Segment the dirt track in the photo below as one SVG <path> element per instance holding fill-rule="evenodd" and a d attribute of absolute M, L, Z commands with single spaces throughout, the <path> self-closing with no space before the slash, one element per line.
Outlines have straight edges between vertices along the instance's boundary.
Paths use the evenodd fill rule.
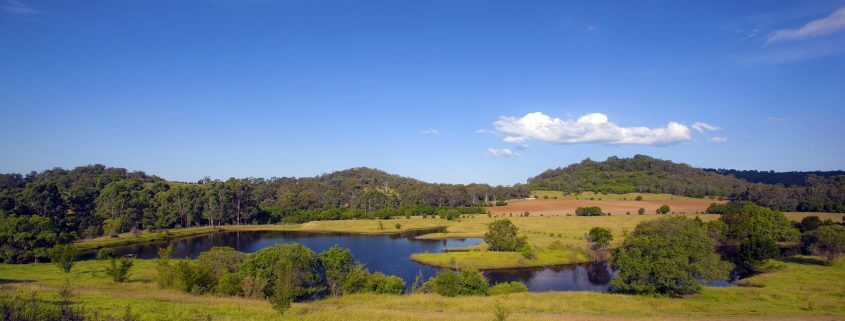
<path fill-rule="evenodd" d="M 644 208 L 647 214 L 655 214 L 656 209 L 663 205 L 668 205 L 673 213 L 682 213 L 693 214 L 698 212 L 703 213 L 711 203 L 719 201 L 708 200 L 704 199 L 700 200 L 671 200 L 651 201 L 647 200 L 639 201 L 629 200 L 625 201 L 617 200 L 605 200 L 601 201 L 581 200 L 543 199 L 535 199 L 533 200 L 525 199 L 523 200 L 514 200 L 508 201 L 508 206 L 489 207 L 488 209 L 494 214 L 521 214 L 527 211 L 533 215 L 563 215 L 570 214 L 574 215 L 576 208 L 580 207 L 597 206 L 601 208 L 605 213 L 610 213 L 614 215 L 623 215 L 629 212 L 636 214 L 639 208 Z"/>

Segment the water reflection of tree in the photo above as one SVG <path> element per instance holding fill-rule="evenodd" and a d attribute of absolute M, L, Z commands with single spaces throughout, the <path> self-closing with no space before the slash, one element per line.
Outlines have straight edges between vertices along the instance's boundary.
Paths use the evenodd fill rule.
<path fill-rule="evenodd" d="M 612 277 L 609 268 L 608 270 L 607 262 L 599 262 L 591 264 L 587 267 L 588 279 L 592 284 L 599 285 L 604 285 L 609 283 Z"/>

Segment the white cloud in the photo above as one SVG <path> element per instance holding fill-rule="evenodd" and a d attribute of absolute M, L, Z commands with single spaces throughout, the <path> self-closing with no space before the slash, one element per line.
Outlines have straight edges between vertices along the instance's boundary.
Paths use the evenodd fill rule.
<path fill-rule="evenodd" d="M 491 157 L 498 157 L 507 158 L 516 156 L 520 156 L 519 155 L 508 148 L 496 149 L 492 148 L 488 148 L 487 151 L 487 155 Z"/>
<path fill-rule="evenodd" d="M 768 124 L 779 123 L 787 122 L 789 119 L 784 117 L 780 117 L 768 116 L 762 120 L 762 123 Z"/>
<path fill-rule="evenodd" d="M 540 112 L 526 114 L 522 118 L 511 117 L 502 117 L 493 123 L 497 132 L 505 136 L 504 141 L 514 143 L 518 141 L 521 143 L 533 139 L 559 144 L 595 143 L 620 144 L 663 145 L 677 143 L 691 140 L 691 135 L 688 126 L 675 122 L 669 122 L 666 127 L 661 128 L 633 127 L 621 127 L 614 123 L 609 121 L 607 115 L 600 113 L 593 113 L 582 116 L 576 120 L 562 120 L 558 118 L 553 118 Z"/>
<path fill-rule="evenodd" d="M 434 128 L 430 128 L 428 129 L 422 130 L 420 133 L 424 135 L 435 136 L 439 135 L 440 134 L 438 130 Z"/>
<path fill-rule="evenodd" d="M 528 138 L 524 136 L 508 136 L 503 139 L 504 142 L 516 144 L 521 144 L 525 142 Z"/>
<path fill-rule="evenodd" d="M 721 128 L 716 126 L 712 125 L 702 122 L 694 122 L 691 127 L 702 134 L 705 131 L 716 131 L 721 130 Z"/>
<path fill-rule="evenodd" d="M 20 1 L 10 0 L 5 0 L 1 6 L 0 4 L 0 9 L 9 13 L 20 15 L 25 15 L 38 14 L 42 13 L 41 11 L 34 9 L 28 5 Z"/>
<path fill-rule="evenodd" d="M 779 42 L 800 40 L 822 36 L 834 33 L 841 30 L 845 29 L 845 7 L 843 7 L 826 17 L 814 20 L 797 29 L 784 29 L 773 32 L 769 37 L 766 44 L 771 44 Z"/>
<path fill-rule="evenodd" d="M 724 143 L 728 141 L 728 138 L 726 137 L 715 136 L 714 137 L 710 137 L 706 140 L 709 142 L 714 143 Z"/>
<path fill-rule="evenodd" d="M 475 132 L 475 134 L 483 135 L 484 134 L 492 133 L 492 132 L 486 129 L 477 129 Z"/>

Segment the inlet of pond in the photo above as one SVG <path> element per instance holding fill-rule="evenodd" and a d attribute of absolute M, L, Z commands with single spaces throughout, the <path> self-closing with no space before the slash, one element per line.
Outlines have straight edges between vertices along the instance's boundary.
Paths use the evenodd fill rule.
<path fill-rule="evenodd" d="M 386 274 L 400 276 L 410 286 L 421 273 L 423 282 L 438 272 L 438 268 L 412 261 L 409 256 L 414 253 L 432 253 L 441 252 L 445 248 L 471 246 L 481 243 L 481 238 L 434 240 L 420 240 L 413 237 L 430 232 L 409 232 L 397 235 L 362 235 L 339 233 L 318 233 L 281 231 L 239 232 L 230 231 L 183 238 L 167 241 L 128 245 L 113 248 L 117 255 L 134 255 L 140 258 L 155 258 L 159 249 L 172 243 L 174 247 L 174 258 L 195 258 L 201 253 L 215 246 L 228 246 L 245 253 L 253 253 L 270 246 L 286 243 L 299 243 L 318 253 L 327 249 L 334 245 L 350 249 L 355 258 L 373 272 L 379 271 Z M 572 265 L 550 267 L 492 270 L 483 272 L 491 284 L 510 281 L 524 282 L 532 292 L 555 291 L 582 291 L 605 292 L 609 290 L 609 282 L 615 274 L 605 262 L 592 264 Z M 93 258 L 95 253 L 85 253 L 85 258 Z"/>

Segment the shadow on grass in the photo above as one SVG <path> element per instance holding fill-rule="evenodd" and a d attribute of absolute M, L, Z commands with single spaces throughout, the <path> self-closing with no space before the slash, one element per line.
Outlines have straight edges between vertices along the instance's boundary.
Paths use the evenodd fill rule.
<path fill-rule="evenodd" d="M 819 258 L 799 256 L 790 257 L 779 259 L 784 262 L 803 264 L 816 265 L 827 266 L 827 262 L 824 260 Z"/>
<path fill-rule="evenodd" d="M 0 285 L 12 284 L 23 283 L 31 283 L 35 281 L 29 280 L 14 280 L 4 279 L 0 279 Z"/>

